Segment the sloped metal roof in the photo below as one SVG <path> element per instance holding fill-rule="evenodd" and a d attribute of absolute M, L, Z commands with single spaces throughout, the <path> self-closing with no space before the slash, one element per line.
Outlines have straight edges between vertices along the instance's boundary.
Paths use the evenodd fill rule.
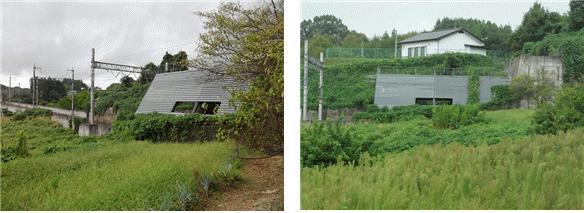
<path fill-rule="evenodd" d="M 471 34 L 468 30 L 461 28 L 455 28 L 451 29 L 448 29 L 429 32 L 425 32 L 417 34 L 413 36 L 399 42 L 399 44 L 409 43 L 423 41 L 433 40 L 437 40 L 447 36 L 454 33 L 462 30 L 466 32 L 470 35 L 474 37 L 478 40 L 482 42 L 479 38 Z"/>
<path fill-rule="evenodd" d="M 153 112 L 166 113 L 172 113 L 173 108 L 177 102 L 220 102 L 218 114 L 235 112 L 234 106 L 229 106 L 230 90 L 235 89 L 244 89 L 246 84 L 235 81 L 231 78 L 225 76 L 221 76 L 203 71 L 197 70 L 189 70 L 185 71 L 157 74 L 147 91 L 138 108 L 136 113 L 149 113 Z"/>

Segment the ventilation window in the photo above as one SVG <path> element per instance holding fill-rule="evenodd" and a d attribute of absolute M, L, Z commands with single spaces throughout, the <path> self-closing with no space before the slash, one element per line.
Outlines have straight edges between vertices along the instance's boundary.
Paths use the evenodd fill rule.
<path fill-rule="evenodd" d="M 220 102 L 198 102 L 198 104 L 197 104 L 194 112 L 196 113 L 205 114 L 217 114 L 218 110 L 219 110 Z"/>
<path fill-rule="evenodd" d="M 173 108 L 172 112 L 183 113 L 192 113 L 196 103 L 194 102 L 182 102 L 178 101 L 180 102 L 176 102 Z"/>
<path fill-rule="evenodd" d="M 416 98 L 415 100 L 415 104 L 418 105 L 433 105 L 435 100 L 435 104 L 438 105 L 452 105 L 453 103 L 453 99 L 451 98 L 434 98 L 436 99 L 430 98 Z"/>
<path fill-rule="evenodd" d="M 433 99 L 431 98 L 416 98 L 415 100 L 415 104 L 418 105 L 433 105 Z"/>
<path fill-rule="evenodd" d="M 436 105 L 452 105 L 453 103 L 453 99 L 451 98 L 437 98 L 435 99 L 436 101 Z"/>

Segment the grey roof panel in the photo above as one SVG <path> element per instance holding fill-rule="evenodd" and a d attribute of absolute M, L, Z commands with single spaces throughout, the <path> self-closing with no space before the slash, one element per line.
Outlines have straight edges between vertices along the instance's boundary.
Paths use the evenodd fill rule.
<path fill-rule="evenodd" d="M 236 81 L 227 77 L 214 74 L 198 70 L 189 70 L 187 71 L 157 74 L 147 91 L 138 108 L 136 113 L 148 113 L 152 112 L 167 113 L 172 113 L 173 107 L 177 101 L 187 102 L 208 101 L 214 101 L 221 102 L 219 109 L 219 114 L 235 112 L 235 107 L 229 105 L 230 93 L 224 88 L 236 88 L 245 89 L 245 84 Z"/>
<path fill-rule="evenodd" d="M 423 32 L 403 40 L 398 43 L 400 44 L 409 43 L 422 41 L 437 40 L 459 31 L 462 30 L 466 32 L 473 37 L 480 41 L 484 43 L 481 39 L 471 33 L 467 30 L 463 28 L 453 28 L 451 29 L 447 29 L 435 31 L 427 32 Z"/>

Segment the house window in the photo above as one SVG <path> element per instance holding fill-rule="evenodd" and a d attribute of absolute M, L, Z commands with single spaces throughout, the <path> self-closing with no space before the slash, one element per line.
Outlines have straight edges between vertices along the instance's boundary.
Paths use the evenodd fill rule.
<path fill-rule="evenodd" d="M 408 57 L 413 57 L 413 48 L 408 48 Z"/>
<path fill-rule="evenodd" d="M 420 47 L 420 56 L 426 56 L 426 47 Z"/>
<path fill-rule="evenodd" d="M 415 57 L 419 56 L 419 47 L 415 47 L 414 51 L 414 55 Z"/>

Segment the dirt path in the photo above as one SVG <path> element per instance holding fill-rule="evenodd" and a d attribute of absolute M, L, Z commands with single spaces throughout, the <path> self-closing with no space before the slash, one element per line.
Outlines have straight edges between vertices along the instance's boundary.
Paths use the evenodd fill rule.
<path fill-rule="evenodd" d="M 216 210 L 214 211 L 229 210 L 283 210 L 284 197 L 283 176 L 284 171 L 283 156 L 275 156 L 269 158 L 244 160 L 242 172 L 243 181 L 236 186 L 222 189 L 211 196 L 205 205 L 205 210 Z"/>

